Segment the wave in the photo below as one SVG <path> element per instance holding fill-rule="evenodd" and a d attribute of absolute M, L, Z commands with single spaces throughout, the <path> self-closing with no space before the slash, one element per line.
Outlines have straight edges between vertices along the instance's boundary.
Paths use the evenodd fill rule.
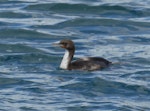
<path fill-rule="evenodd" d="M 45 39 L 44 38 L 46 39 L 47 37 L 47 39 L 52 37 L 51 36 L 47 34 L 44 34 L 40 32 L 35 31 L 37 30 L 23 29 L 13 29 L 9 28 L 11 29 L 4 29 L 0 30 L 0 37 L 3 38 L 17 38 L 15 39 L 19 38 L 17 39 L 22 38 L 31 39 L 36 38 L 36 39 L 41 38 Z"/>
<path fill-rule="evenodd" d="M 125 6 L 117 5 L 107 5 L 93 6 L 82 4 L 75 4 L 59 3 L 47 3 L 45 4 L 36 4 L 30 5 L 24 8 L 24 10 L 43 11 L 49 11 L 55 13 L 63 13 L 80 14 L 78 15 L 83 14 L 89 14 L 87 13 L 94 14 L 98 14 L 110 16 L 110 15 L 113 16 L 118 15 L 123 16 L 123 15 L 127 17 L 134 16 L 140 17 L 141 16 L 149 16 L 149 14 L 150 14 L 148 9 L 144 10 L 137 10 L 134 8 L 129 7 Z"/>

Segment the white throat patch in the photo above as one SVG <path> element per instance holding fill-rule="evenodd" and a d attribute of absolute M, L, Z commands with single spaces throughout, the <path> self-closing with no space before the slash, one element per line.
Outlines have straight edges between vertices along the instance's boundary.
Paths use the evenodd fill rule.
<path fill-rule="evenodd" d="M 64 69 L 68 69 L 69 61 L 69 53 L 66 49 L 66 51 L 61 62 L 60 67 L 60 68 Z"/>

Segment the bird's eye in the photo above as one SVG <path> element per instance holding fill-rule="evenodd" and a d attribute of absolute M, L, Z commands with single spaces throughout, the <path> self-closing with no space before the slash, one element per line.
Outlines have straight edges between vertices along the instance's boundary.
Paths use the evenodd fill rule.
<path fill-rule="evenodd" d="M 68 44 L 66 43 L 61 43 L 65 46 Z"/>

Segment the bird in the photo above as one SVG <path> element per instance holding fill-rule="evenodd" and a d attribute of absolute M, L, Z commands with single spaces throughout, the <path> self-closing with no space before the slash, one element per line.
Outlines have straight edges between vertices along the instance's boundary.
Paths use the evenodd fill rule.
<path fill-rule="evenodd" d="M 86 57 L 80 58 L 74 61 L 72 61 L 73 59 L 73 57 L 75 53 L 75 45 L 73 41 L 69 39 L 64 39 L 62 40 L 58 43 L 53 44 L 56 46 L 62 47 L 61 48 L 65 49 L 65 53 L 61 62 L 60 67 L 61 69 L 68 70 L 85 70 L 89 71 L 100 70 L 107 67 L 111 64 L 113 63 L 101 57 Z"/>

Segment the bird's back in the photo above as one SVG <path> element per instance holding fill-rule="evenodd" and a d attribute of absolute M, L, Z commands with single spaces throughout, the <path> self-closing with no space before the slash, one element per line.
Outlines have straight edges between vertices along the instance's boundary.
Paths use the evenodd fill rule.
<path fill-rule="evenodd" d="M 107 60 L 103 58 L 99 57 L 85 57 L 87 58 L 82 58 L 72 62 L 69 69 L 71 70 L 75 70 L 73 69 L 78 70 L 76 69 L 81 70 L 89 70 L 90 71 L 95 70 L 102 69 L 109 66 L 109 65 L 112 63 Z"/>

